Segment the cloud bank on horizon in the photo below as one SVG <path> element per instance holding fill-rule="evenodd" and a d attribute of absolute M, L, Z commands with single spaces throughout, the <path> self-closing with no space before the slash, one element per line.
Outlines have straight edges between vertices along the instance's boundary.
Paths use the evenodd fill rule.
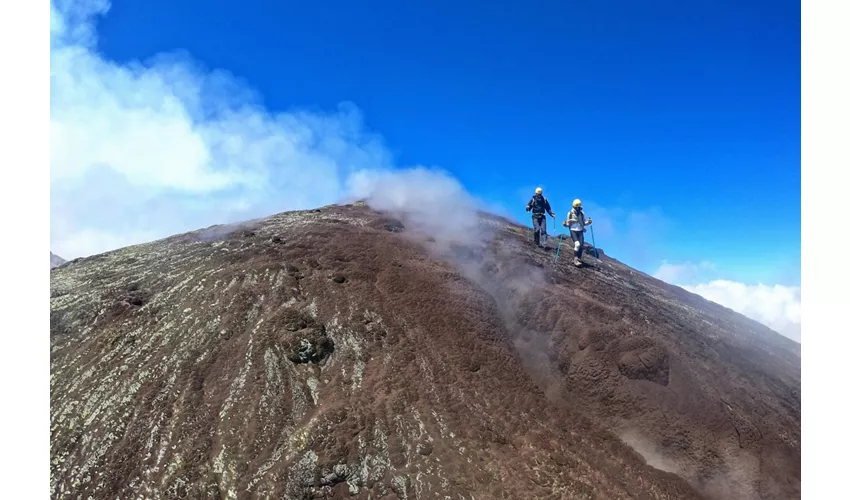
<path fill-rule="evenodd" d="M 801 342 L 801 288 L 797 286 L 776 285 L 770 286 L 761 283 L 754 285 L 721 279 L 704 279 L 706 275 L 715 271 L 715 266 L 709 262 L 672 264 L 665 261 L 654 274 L 654 277 L 675 285 L 742 314 L 767 326 L 777 332 L 797 342 Z"/>

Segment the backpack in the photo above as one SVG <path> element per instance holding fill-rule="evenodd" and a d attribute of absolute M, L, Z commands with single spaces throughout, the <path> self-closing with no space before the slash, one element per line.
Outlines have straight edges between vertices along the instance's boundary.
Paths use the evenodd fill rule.
<path fill-rule="evenodd" d="M 573 208 L 570 213 L 570 216 L 574 216 L 575 221 L 569 224 L 569 229 L 574 231 L 578 231 L 573 228 L 573 224 L 577 224 L 581 227 L 577 230 L 583 231 L 585 230 L 584 228 L 586 220 L 586 217 L 583 211 L 580 212 Z"/>
<path fill-rule="evenodd" d="M 531 203 L 532 213 L 535 214 L 545 214 L 546 210 L 547 201 L 545 197 L 541 195 L 539 198 L 536 195 L 532 197 Z"/>

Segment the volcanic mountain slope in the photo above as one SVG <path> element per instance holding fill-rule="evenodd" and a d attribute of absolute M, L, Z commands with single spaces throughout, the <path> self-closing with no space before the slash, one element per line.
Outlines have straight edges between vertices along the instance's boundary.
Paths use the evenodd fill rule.
<path fill-rule="evenodd" d="M 554 267 L 551 254 L 529 248 L 521 228 L 487 215 L 476 221 L 477 239 L 460 243 L 416 229 L 418 225 L 377 213 L 361 204 L 278 214 L 247 227 L 215 227 L 67 263 L 51 273 L 51 498 L 477 498 L 790 498 L 799 495 L 799 346 L 734 313 L 656 281 L 609 259 L 585 269 L 572 268 L 567 259 Z"/>
<path fill-rule="evenodd" d="M 716 498 L 800 498 L 800 345 L 750 319 L 689 292 L 647 276 L 605 256 L 591 268 L 577 269 L 567 264 L 555 268 L 507 230 L 479 257 L 486 272 L 474 271 L 476 278 L 498 302 L 527 370 L 551 399 L 569 407 L 578 407 L 633 446 L 652 465 L 684 477 L 704 495 Z M 541 270 L 534 279 L 552 285 L 529 287 L 527 270 L 516 262 L 519 254 Z"/>

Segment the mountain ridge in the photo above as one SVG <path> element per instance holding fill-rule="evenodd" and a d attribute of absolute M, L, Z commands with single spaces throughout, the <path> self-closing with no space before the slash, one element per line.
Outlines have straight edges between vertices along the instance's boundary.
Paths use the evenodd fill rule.
<path fill-rule="evenodd" d="M 52 250 L 50 253 L 50 265 L 51 269 L 60 266 L 68 261 L 66 261 L 66 260 L 61 257 L 57 255 L 53 254 Z"/>

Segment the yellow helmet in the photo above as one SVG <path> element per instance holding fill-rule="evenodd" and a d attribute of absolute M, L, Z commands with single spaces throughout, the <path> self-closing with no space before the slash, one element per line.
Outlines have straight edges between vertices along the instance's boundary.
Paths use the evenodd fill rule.
<path fill-rule="evenodd" d="M 538 187 L 537 189 L 536 187 L 535 193 L 538 194 L 542 194 L 543 191 L 542 188 Z"/>
<path fill-rule="evenodd" d="M 583 204 L 582 203 L 580 199 L 575 199 L 573 202 L 572 206 L 575 208 L 579 207 Z"/>

